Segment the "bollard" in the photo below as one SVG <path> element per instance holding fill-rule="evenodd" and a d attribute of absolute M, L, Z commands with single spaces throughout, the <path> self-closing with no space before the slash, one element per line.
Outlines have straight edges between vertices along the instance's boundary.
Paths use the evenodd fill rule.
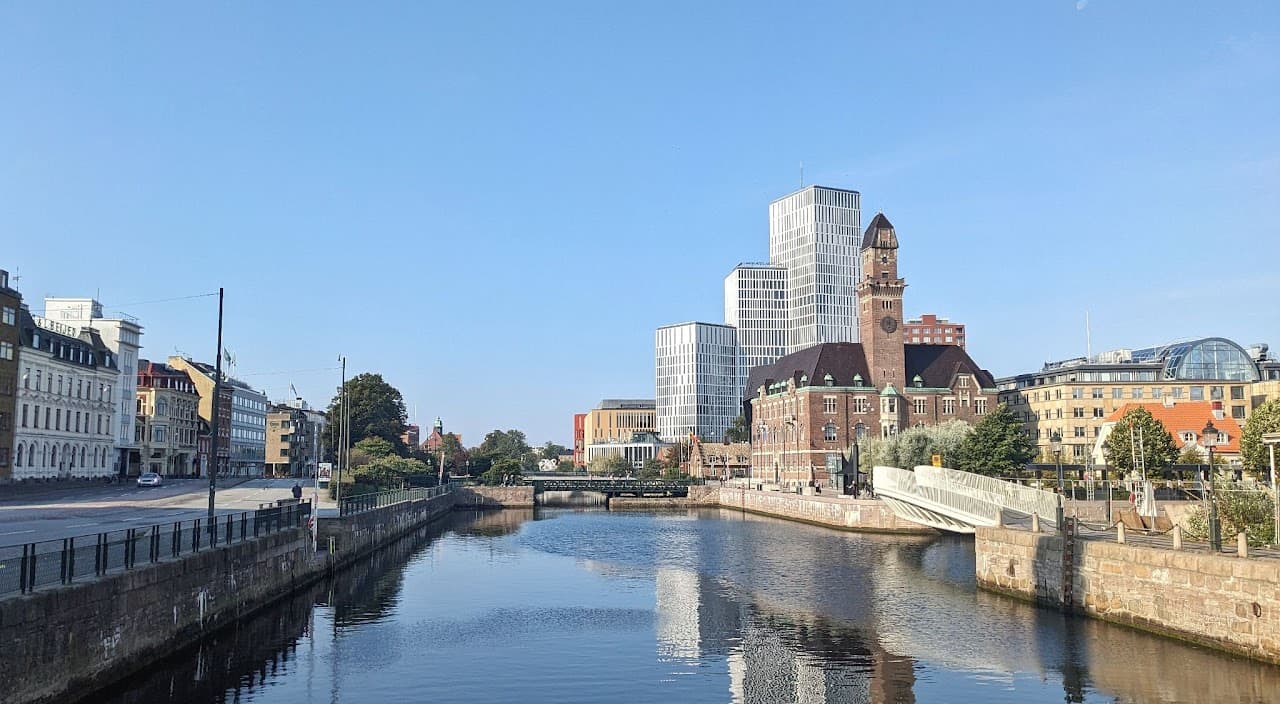
<path fill-rule="evenodd" d="M 1004 528 L 1003 515 L 1003 510 L 997 508 L 996 523 L 996 528 Z"/>
<path fill-rule="evenodd" d="M 1237 534 L 1237 553 L 1240 558 L 1248 558 L 1248 547 L 1246 534 L 1242 532 Z"/>
<path fill-rule="evenodd" d="M 1034 533 L 1040 533 L 1040 522 L 1038 514 L 1033 512 L 1032 516 L 1031 531 Z"/>
<path fill-rule="evenodd" d="M 1122 544 L 1126 543 L 1125 524 L 1121 522 L 1117 524 L 1117 543 Z"/>
<path fill-rule="evenodd" d="M 1173 542 L 1173 551 L 1182 550 L 1182 531 L 1181 526 L 1175 525 L 1172 530 Z"/>

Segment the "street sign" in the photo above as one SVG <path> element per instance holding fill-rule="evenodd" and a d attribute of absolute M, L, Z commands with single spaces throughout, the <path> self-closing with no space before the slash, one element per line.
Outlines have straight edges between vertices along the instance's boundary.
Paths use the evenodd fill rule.
<path fill-rule="evenodd" d="M 942 455 L 938 454 L 933 454 L 931 457 L 931 465 L 939 468 L 943 466 L 942 459 Z"/>

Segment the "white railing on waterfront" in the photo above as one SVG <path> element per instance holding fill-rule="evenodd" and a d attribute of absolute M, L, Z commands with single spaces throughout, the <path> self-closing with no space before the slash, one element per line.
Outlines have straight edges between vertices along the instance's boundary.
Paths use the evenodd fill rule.
<path fill-rule="evenodd" d="M 1006 511 L 1028 516 L 1034 513 L 1050 524 L 1055 523 L 1059 497 L 1055 494 L 1024 487 L 997 479 L 946 468 L 919 466 L 912 471 L 894 467 L 878 466 L 873 468 L 873 484 L 876 492 L 900 517 L 959 532 L 972 532 L 973 526 L 999 526 Z"/>
<path fill-rule="evenodd" d="M 919 484 L 941 488 L 951 492 L 973 497 L 999 506 L 1004 509 L 1026 515 L 1036 514 L 1049 521 L 1055 521 L 1059 498 L 1057 494 L 990 477 L 943 467 L 917 466 L 915 472 Z"/>

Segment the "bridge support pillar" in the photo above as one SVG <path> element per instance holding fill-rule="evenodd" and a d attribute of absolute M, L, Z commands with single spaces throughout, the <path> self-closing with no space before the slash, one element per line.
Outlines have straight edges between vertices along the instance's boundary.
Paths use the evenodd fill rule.
<path fill-rule="evenodd" d="M 1031 531 L 1034 533 L 1038 533 L 1041 532 L 1040 519 L 1038 513 L 1032 513 Z"/>

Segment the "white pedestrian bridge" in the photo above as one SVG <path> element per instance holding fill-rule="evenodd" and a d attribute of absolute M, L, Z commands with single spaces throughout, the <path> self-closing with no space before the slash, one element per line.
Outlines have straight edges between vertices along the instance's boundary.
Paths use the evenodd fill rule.
<path fill-rule="evenodd" d="M 873 485 L 876 495 L 886 503 L 896 515 L 906 520 L 951 532 L 972 534 L 978 526 L 994 526 L 1020 522 L 1035 514 L 1048 525 L 1056 527 L 1060 495 L 981 475 L 942 467 L 918 466 L 911 470 L 877 465 L 873 470 Z"/>

